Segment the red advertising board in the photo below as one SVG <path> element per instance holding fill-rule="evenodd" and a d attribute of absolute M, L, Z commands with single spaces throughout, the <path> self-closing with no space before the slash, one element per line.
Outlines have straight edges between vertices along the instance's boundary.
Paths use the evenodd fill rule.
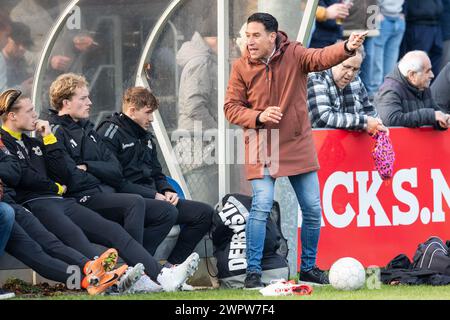
<path fill-rule="evenodd" d="M 319 174 L 323 213 L 323 222 L 319 244 L 318 265 L 326 270 L 339 258 L 348 256 L 356 258 L 367 267 L 371 265 L 384 266 L 399 253 L 406 253 L 411 259 L 418 244 L 434 234 L 445 240 L 450 239 L 450 184 L 450 132 L 437 131 L 430 128 L 411 129 L 405 128 L 391 128 L 390 135 L 396 156 L 393 178 L 387 181 L 382 180 L 374 168 L 374 162 L 371 156 L 374 140 L 365 133 L 340 130 L 314 130 L 314 137 L 321 167 Z M 299 238 L 299 252 L 302 245 Z"/>

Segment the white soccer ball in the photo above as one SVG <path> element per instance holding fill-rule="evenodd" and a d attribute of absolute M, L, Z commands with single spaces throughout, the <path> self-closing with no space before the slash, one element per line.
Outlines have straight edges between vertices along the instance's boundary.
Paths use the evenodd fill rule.
<path fill-rule="evenodd" d="M 342 290 L 355 290 L 359 289 L 363 287 L 365 283 L 366 275 L 365 270 L 362 264 L 357 260 L 353 258 L 349 257 L 345 257 L 338 260 L 333 264 L 329 272 L 329 279 L 330 283 L 335 289 Z"/>

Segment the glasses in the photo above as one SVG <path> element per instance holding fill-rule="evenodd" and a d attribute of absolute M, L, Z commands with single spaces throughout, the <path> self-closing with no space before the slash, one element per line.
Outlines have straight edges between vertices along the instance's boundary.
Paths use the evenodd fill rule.
<path fill-rule="evenodd" d="M 360 72 L 360 68 L 357 68 L 350 66 L 342 64 L 343 65 L 341 65 L 344 71 L 347 72 L 351 72 L 356 75 L 358 75 Z"/>

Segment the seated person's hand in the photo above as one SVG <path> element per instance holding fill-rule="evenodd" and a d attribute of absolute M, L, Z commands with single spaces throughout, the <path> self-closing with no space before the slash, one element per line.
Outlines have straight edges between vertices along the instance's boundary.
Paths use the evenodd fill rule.
<path fill-rule="evenodd" d="M 55 70 L 62 71 L 66 71 L 68 70 L 72 59 L 68 57 L 60 55 L 56 55 L 56 56 L 51 57 L 50 66 Z"/>
<path fill-rule="evenodd" d="M 93 39 L 91 36 L 87 35 L 78 35 L 74 37 L 73 42 L 76 49 L 82 52 L 84 52 L 88 50 L 90 48 L 94 46 L 98 45 Z"/>
<path fill-rule="evenodd" d="M 166 197 L 162 194 L 160 193 L 156 193 L 155 198 L 157 200 L 159 200 L 166 201 Z"/>
<path fill-rule="evenodd" d="M 40 134 L 43 137 L 45 137 L 51 134 L 52 134 L 49 122 L 44 120 L 38 119 L 35 124 L 36 126 L 36 132 Z"/>
<path fill-rule="evenodd" d="M 374 134 L 378 131 L 386 132 L 388 136 L 389 134 L 389 129 L 383 125 L 382 120 L 378 118 L 371 117 L 369 116 L 368 118 L 366 130 L 370 135 Z"/>
<path fill-rule="evenodd" d="M 436 121 L 439 123 L 440 127 L 444 128 L 448 128 L 449 126 L 449 119 L 450 115 L 444 113 L 440 111 L 435 111 L 435 113 Z"/>
<path fill-rule="evenodd" d="M 166 201 L 170 202 L 172 205 L 176 206 L 178 204 L 179 198 L 177 194 L 178 193 L 175 193 L 167 191 L 165 194 Z"/>
<path fill-rule="evenodd" d="M 77 165 L 77 168 L 83 171 L 87 171 L 87 166 L 84 164 L 80 164 L 82 165 Z"/>

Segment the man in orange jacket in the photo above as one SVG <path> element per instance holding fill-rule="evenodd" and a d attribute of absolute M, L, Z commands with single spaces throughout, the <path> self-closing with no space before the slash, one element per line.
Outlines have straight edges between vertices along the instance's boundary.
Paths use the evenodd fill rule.
<path fill-rule="evenodd" d="M 274 184 L 277 177 L 288 176 L 295 191 L 304 216 L 301 233 L 302 249 L 302 259 L 300 280 L 324 284 L 328 283 L 328 276 L 315 265 L 321 224 L 321 212 L 319 182 L 316 172 L 319 168 L 306 103 L 306 92 L 307 76 L 309 72 L 327 69 L 345 60 L 355 54 L 355 50 L 361 46 L 367 33 L 353 33 L 348 40 L 322 49 L 306 49 L 300 43 L 289 41 L 286 34 L 278 29 L 278 21 L 268 13 L 255 13 L 247 19 L 247 54 L 234 63 L 226 95 L 224 110 L 226 118 L 232 123 L 245 128 L 245 166 L 248 180 L 251 180 L 253 191 L 253 202 L 246 228 L 247 250 L 247 274 L 245 282 L 245 289 L 257 289 L 262 287 L 261 276 L 261 262 L 265 236 L 266 221 L 272 207 L 274 192 Z M 263 146 L 272 153 L 267 155 Z"/>

